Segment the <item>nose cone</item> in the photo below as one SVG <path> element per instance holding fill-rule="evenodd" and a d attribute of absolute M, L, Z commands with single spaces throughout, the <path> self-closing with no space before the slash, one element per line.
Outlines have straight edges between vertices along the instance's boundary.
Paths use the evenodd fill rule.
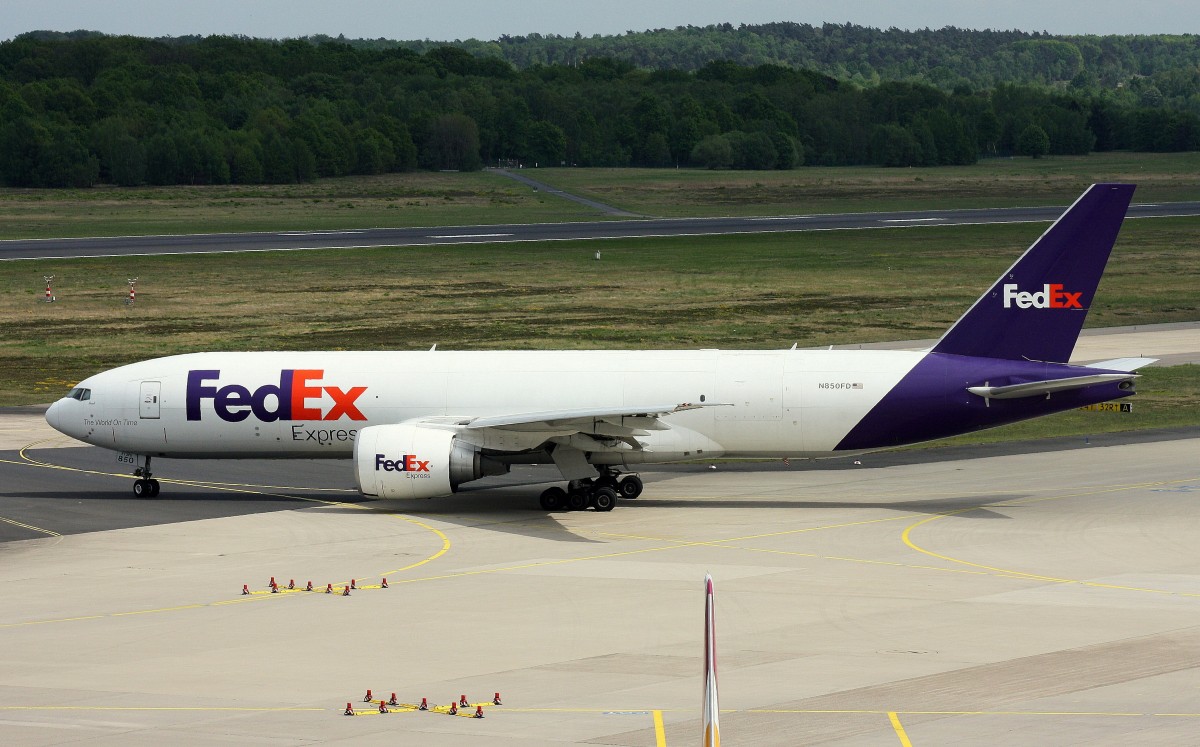
<path fill-rule="evenodd" d="M 45 420 L 53 428 L 63 434 L 78 439 L 82 439 L 84 430 L 83 415 L 80 402 L 69 398 L 63 398 L 52 404 L 45 414 Z"/>
<path fill-rule="evenodd" d="M 64 400 L 60 399 L 51 405 L 45 414 L 45 420 L 51 427 L 60 432 L 65 433 L 61 424 L 63 410 Z"/>

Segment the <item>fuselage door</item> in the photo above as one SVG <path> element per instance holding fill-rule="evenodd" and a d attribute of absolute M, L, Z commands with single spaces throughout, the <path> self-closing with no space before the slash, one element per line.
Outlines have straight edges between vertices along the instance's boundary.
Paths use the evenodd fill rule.
<path fill-rule="evenodd" d="M 160 416 L 160 401 L 161 383 L 158 381 L 142 381 L 140 385 L 139 417 L 143 419 L 158 419 Z"/>

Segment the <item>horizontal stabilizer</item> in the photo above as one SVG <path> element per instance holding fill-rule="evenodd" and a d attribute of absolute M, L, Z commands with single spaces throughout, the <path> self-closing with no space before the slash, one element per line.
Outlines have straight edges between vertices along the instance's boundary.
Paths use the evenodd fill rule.
<path fill-rule="evenodd" d="M 1086 364 L 1088 368 L 1102 369 L 1112 371 L 1131 372 L 1150 365 L 1159 359 L 1154 358 L 1130 357 L 1109 360 Z"/>
<path fill-rule="evenodd" d="M 969 387 L 966 391 L 988 399 L 1010 399 L 1046 395 L 1056 392 L 1072 390 L 1099 384 L 1116 383 L 1123 381 L 1132 381 L 1138 375 L 1129 373 L 1107 373 L 1091 375 L 1045 380 L 996 387 L 988 386 Z"/>

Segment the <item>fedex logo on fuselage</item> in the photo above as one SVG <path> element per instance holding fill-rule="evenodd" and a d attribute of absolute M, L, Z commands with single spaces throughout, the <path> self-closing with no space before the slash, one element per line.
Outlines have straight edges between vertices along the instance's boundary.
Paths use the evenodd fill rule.
<path fill-rule="evenodd" d="M 385 455 L 377 453 L 375 462 L 376 470 L 403 472 L 430 472 L 430 461 L 422 461 L 417 459 L 415 455 L 406 454 L 397 460 L 393 460 L 387 459 Z"/>
<path fill-rule="evenodd" d="M 1045 284 L 1042 291 L 1033 293 L 1018 290 L 1017 284 L 1004 284 L 1003 289 L 1003 308 L 1011 308 L 1014 304 L 1019 308 L 1041 308 L 1082 309 L 1080 298 L 1083 292 L 1072 293 L 1063 291 L 1063 284 Z"/>
<path fill-rule="evenodd" d="M 252 391 L 241 384 L 215 385 L 220 376 L 220 370 L 192 370 L 188 372 L 186 392 L 186 416 L 188 421 L 200 421 L 202 416 L 201 405 L 206 400 L 211 400 L 217 417 L 228 422 L 241 422 L 251 415 L 264 422 L 303 420 L 333 421 L 345 418 L 355 421 L 368 420 L 354 402 L 368 389 L 361 386 L 347 389 L 310 383 L 322 379 L 323 369 L 306 370 L 281 370 L 278 384 L 266 384 Z M 320 402 L 325 394 L 333 401 L 327 412 L 321 409 Z"/>

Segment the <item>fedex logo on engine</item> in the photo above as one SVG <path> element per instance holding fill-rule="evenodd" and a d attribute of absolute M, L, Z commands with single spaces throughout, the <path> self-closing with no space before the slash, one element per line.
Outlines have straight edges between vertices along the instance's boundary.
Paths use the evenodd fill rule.
<path fill-rule="evenodd" d="M 1024 309 L 1029 308 L 1082 309 L 1080 298 L 1083 292 L 1072 293 L 1063 291 L 1063 284 L 1045 284 L 1041 292 L 1032 292 L 1019 291 L 1017 284 L 1004 284 L 1003 289 L 1003 308 L 1011 308 L 1014 304 L 1019 308 Z"/>
<path fill-rule="evenodd" d="M 281 370 L 278 384 L 266 384 L 252 391 L 239 383 L 220 386 L 206 382 L 216 382 L 220 376 L 220 370 L 192 370 L 188 372 L 186 392 L 186 416 L 188 421 L 201 421 L 201 405 L 206 400 L 211 400 L 217 416 L 228 422 L 241 422 L 251 415 L 263 422 L 306 420 L 336 421 L 344 417 L 357 422 L 368 420 L 355 403 L 368 387 L 354 387 L 344 390 L 335 386 L 325 386 L 313 383 L 323 377 L 323 369 L 307 370 Z M 327 394 L 332 403 L 327 411 L 322 411 L 321 402 Z"/>
<path fill-rule="evenodd" d="M 399 460 L 393 460 L 387 459 L 385 455 L 377 453 L 375 462 L 376 470 L 403 472 L 422 472 L 426 473 L 430 472 L 430 461 L 422 461 L 417 459 L 415 455 L 404 454 Z"/>

